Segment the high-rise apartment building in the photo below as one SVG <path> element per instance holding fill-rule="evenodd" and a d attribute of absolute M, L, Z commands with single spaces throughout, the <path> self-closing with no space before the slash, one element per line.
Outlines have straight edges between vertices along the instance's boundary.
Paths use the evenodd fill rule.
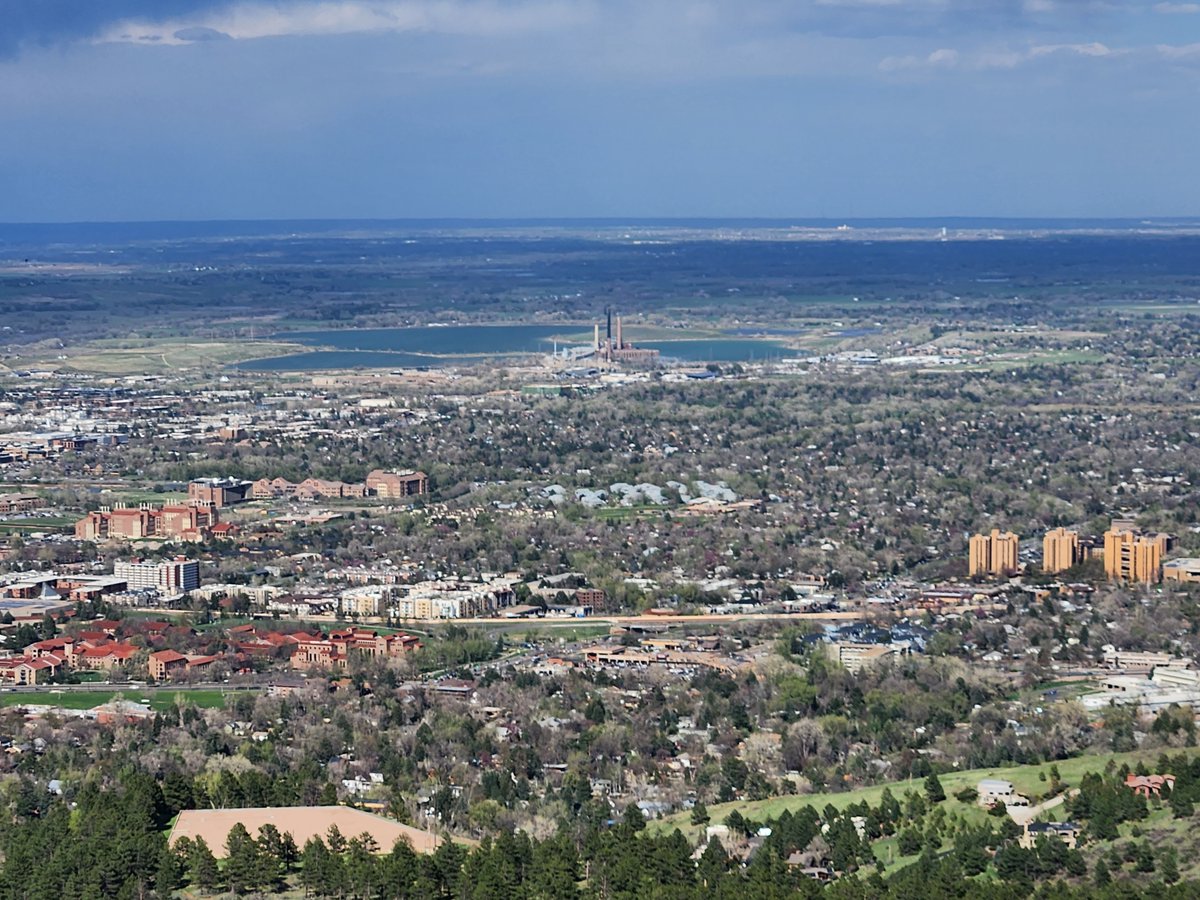
<path fill-rule="evenodd" d="M 981 576 L 998 576 L 1014 573 L 1018 567 L 1018 558 L 1019 540 L 1016 534 L 1009 532 L 1002 533 L 997 529 L 993 529 L 989 535 L 979 534 L 973 535 L 969 540 L 969 573 L 970 577 Z"/>
<path fill-rule="evenodd" d="M 1054 574 L 1070 568 L 1080 562 L 1084 557 L 1078 533 L 1061 527 L 1047 532 L 1043 541 L 1043 572 Z"/>
<path fill-rule="evenodd" d="M 1104 563 L 1106 573 L 1110 579 L 1142 583 L 1156 583 L 1162 579 L 1162 558 L 1170 546 L 1170 536 L 1164 533 L 1146 534 L 1129 527 L 1127 522 L 1114 522 L 1113 527 L 1104 534 Z"/>

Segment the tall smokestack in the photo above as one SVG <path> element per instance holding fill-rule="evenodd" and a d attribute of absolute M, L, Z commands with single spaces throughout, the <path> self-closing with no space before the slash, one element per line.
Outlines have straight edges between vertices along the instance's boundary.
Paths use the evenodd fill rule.
<path fill-rule="evenodd" d="M 607 319 L 606 332 L 606 339 L 611 340 L 613 335 L 612 330 L 612 316 L 611 307 L 606 307 L 606 315 Z"/>
<path fill-rule="evenodd" d="M 624 349 L 623 335 L 621 318 L 619 315 L 616 320 L 616 341 L 618 349 Z"/>
<path fill-rule="evenodd" d="M 599 327 L 598 323 L 594 323 L 594 350 L 598 352 L 601 349 L 599 333 Z"/>

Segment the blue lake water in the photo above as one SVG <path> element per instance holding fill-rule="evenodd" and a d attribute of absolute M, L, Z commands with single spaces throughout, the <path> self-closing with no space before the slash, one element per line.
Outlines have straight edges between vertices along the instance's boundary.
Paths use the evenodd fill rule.
<path fill-rule="evenodd" d="M 261 371 L 300 371 L 356 368 L 403 368 L 474 364 L 499 354 L 546 353 L 553 348 L 555 336 L 587 332 L 586 326 L 498 325 L 494 326 L 459 326 L 292 332 L 275 335 L 279 339 L 334 349 L 313 351 L 241 363 L 237 368 Z M 735 362 L 756 361 L 796 354 L 777 342 L 739 338 L 725 338 L 638 342 L 633 334 L 636 346 L 658 349 L 664 358 L 695 362 Z"/>

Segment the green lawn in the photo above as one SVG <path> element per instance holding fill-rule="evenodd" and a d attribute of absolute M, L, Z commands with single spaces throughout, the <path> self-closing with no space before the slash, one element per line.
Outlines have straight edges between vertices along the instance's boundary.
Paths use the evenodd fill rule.
<path fill-rule="evenodd" d="M 122 690 L 100 691 L 66 691 L 54 694 L 53 690 L 34 693 L 13 692 L 0 694 L 0 708 L 24 705 L 44 705 L 76 710 L 92 709 L 117 697 L 136 702 L 149 698 L 151 708 L 162 711 L 176 706 L 176 697 L 181 696 L 194 705 L 203 708 L 222 708 L 225 704 L 227 694 L 220 690 L 163 689 L 131 687 Z"/>
<path fill-rule="evenodd" d="M 888 787 L 899 800 L 907 790 L 923 791 L 923 779 L 913 779 L 844 792 L 781 796 L 758 801 L 738 801 L 710 806 L 708 810 L 711 823 L 721 823 L 734 809 L 755 822 L 776 818 L 786 810 L 794 810 L 810 805 L 820 810 L 828 804 L 838 809 L 865 801 L 872 806 L 878 806 L 884 789 Z M 1039 772 L 1047 775 L 1052 762 L 1037 765 L 969 770 L 939 774 L 939 779 L 947 795 L 946 814 L 956 814 L 968 821 L 982 820 L 986 813 L 973 804 L 964 804 L 952 796 L 963 788 L 974 787 L 981 778 L 998 778 L 1012 782 L 1017 791 L 1035 800 L 1048 789 L 1048 781 L 1039 780 Z M 1132 767 L 1140 760 L 1152 768 L 1162 750 L 1090 755 L 1055 762 L 1063 782 L 1069 787 L 1077 786 L 1085 773 L 1103 771 L 1110 760 L 1116 765 L 1126 762 Z M 691 840 L 697 839 L 703 829 L 690 825 L 690 813 L 682 812 L 651 823 L 650 828 L 660 833 L 680 828 Z M 1182 752 L 1194 755 L 1200 751 L 1195 748 L 1168 751 L 1172 756 Z"/>

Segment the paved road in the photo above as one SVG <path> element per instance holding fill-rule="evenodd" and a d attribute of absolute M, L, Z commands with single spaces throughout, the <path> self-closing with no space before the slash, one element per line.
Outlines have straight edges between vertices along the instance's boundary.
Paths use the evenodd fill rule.
<path fill-rule="evenodd" d="M 1065 794 L 1061 794 L 1047 800 L 1042 803 L 1028 807 L 1008 807 L 1008 813 L 1015 823 L 1022 826 L 1027 823 L 1033 821 L 1042 813 L 1062 805 L 1068 796 L 1073 796 L 1079 793 L 1078 789 L 1072 789 Z"/>

